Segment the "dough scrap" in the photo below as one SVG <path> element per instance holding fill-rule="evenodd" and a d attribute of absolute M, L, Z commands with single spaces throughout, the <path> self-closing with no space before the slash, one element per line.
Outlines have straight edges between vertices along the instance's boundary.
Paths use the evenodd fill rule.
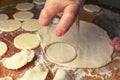
<path fill-rule="evenodd" d="M 63 43 L 54 43 L 50 45 L 48 45 L 50 46 L 46 48 L 46 55 L 49 59 L 51 61 L 59 63 L 64 63 L 69 62 L 75 59 L 77 55 L 75 49 L 71 46 L 67 44 Z"/>
<path fill-rule="evenodd" d="M 11 69 L 18 69 L 22 67 L 28 63 L 32 61 L 35 55 L 35 52 L 33 50 L 29 50 L 23 49 L 25 50 L 21 50 L 21 52 L 16 53 L 16 54 L 9 58 L 3 58 L 2 61 L 3 64 L 6 68 Z"/>
<path fill-rule="evenodd" d="M 25 2 L 27 3 L 20 3 L 16 5 L 16 9 L 21 11 L 25 11 L 30 10 L 34 7 L 34 4 L 33 3 L 29 3 Z"/>
<path fill-rule="evenodd" d="M 39 46 L 40 44 L 40 38 L 38 34 L 27 33 L 23 33 L 15 37 L 14 42 L 14 46 L 19 49 L 33 49 Z"/>
<path fill-rule="evenodd" d="M 27 31 L 36 31 L 40 29 L 41 27 L 37 19 L 30 19 L 28 20 L 23 22 L 22 24 L 22 28 Z"/>
<path fill-rule="evenodd" d="M 6 43 L 1 41 L 0 42 L 0 58 L 2 56 L 7 52 L 8 48 Z"/>
<path fill-rule="evenodd" d="M 33 13 L 28 11 L 23 11 L 25 12 L 16 12 L 13 16 L 15 20 L 24 21 L 25 21 L 34 17 L 34 14 Z"/>
<path fill-rule="evenodd" d="M 78 49 L 77 53 L 77 57 L 72 61 L 67 63 L 64 63 L 52 62 L 61 66 L 62 66 L 74 68 L 96 68 L 104 66 L 110 62 L 111 62 L 111 60 L 114 48 L 113 50 L 113 47 L 108 43 L 110 42 L 110 38 L 108 37 L 107 32 L 102 29 L 98 26 L 94 24 L 84 21 L 80 21 L 80 25 L 79 36 L 76 37 L 79 37 Z M 46 41 L 50 40 L 46 38 L 43 38 L 47 40 Z M 47 33 L 46 35 L 43 35 L 43 37 L 46 37 Z M 75 35 L 70 35 L 73 36 L 77 36 Z M 49 58 L 48 60 L 50 60 Z M 58 50 L 59 52 L 59 49 Z"/>
<path fill-rule="evenodd" d="M 67 73 L 69 72 L 64 71 L 66 70 L 58 69 L 53 80 L 72 80 L 72 77 Z"/>
<path fill-rule="evenodd" d="M 101 9 L 99 6 L 91 4 L 87 4 L 83 6 L 83 8 L 85 11 L 93 13 L 94 12 L 99 12 Z"/>
<path fill-rule="evenodd" d="M 13 80 L 12 77 L 3 77 L 5 78 L 0 78 L 0 80 Z"/>
<path fill-rule="evenodd" d="M 14 31 L 20 28 L 21 26 L 21 22 L 16 20 L 8 20 L 0 22 L 0 30 L 5 32 L 9 32 Z"/>
<path fill-rule="evenodd" d="M 8 20 L 9 16 L 8 18 L 8 15 L 4 14 L 0 14 L 0 21 Z"/>
<path fill-rule="evenodd" d="M 48 70 L 46 66 L 41 64 L 37 64 L 36 66 L 31 69 L 27 70 L 24 75 L 20 78 L 17 80 L 45 80 L 47 76 L 48 72 Z"/>

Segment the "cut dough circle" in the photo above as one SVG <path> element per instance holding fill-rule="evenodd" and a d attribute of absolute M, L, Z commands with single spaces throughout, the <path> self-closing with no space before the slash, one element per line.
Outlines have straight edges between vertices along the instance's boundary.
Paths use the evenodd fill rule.
<path fill-rule="evenodd" d="M 32 3 L 20 3 L 16 5 L 16 9 L 21 11 L 25 11 L 30 10 L 34 7 L 34 4 Z"/>
<path fill-rule="evenodd" d="M 4 55 L 7 51 L 8 49 L 7 44 L 1 41 L 0 42 L 0 57 Z"/>
<path fill-rule="evenodd" d="M 0 80 L 13 80 L 12 77 L 3 77 L 5 78 L 0 78 Z"/>
<path fill-rule="evenodd" d="M 21 22 L 16 20 L 8 20 L 0 22 L 0 30 L 5 32 L 9 32 L 14 31 L 20 28 L 21 26 Z"/>
<path fill-rule="evenodd" d="M 31 19 L 24 21 L 22 24 L 22 28 L 27 31 L 36 31 L 40 29 L 41 27 L 37 19 Z"/>
<path fill-rule="evenodd" d="M 0 21 L 8 20 L 9 16 L 8 18 L 8 15 L 4 14 L 0 14 Z"/>
<path fill-rule="evenodd" d="M 31 69 L 27 70 L 24 75 L 20 78 L 16 80 L 45 80 L 47 76 L 48 72 L 48 71 L 47 67 L 41 64 L 37 64 L 36 66 Z"/>
<path fill-rule="evenodd" d="M 33 13 L 28 11 L 23 11 L 25 12 L 16 12 L 13 16 L 15 20 L 24 21 L 30 19 L 34 17 L 34 14 Z"/>
<path fill-rule="evenodd" d="M 27 50 L 23 49 L 25 50 L 21 50 L 21 52 L 17 53 L 11 57 L 9 58 L 3 58 L 2 61 L 3 64 L 6 68 L 11 69 L 18 69 L 22 67 L 27 64 L 27 63 L 32 61 L 35 55 L 35 52 L 32 50 Z"/>
<path fill-rule="evenodd" d="M 88 12 L 92 12 L 90 13 L 95 12 L 99 12 L 101 9 L 99 6 L 91 4 L 87 4 L 83 6 L 83 9 Z"/>
<path fill-rule="evenodd" d="M 52 43 L 54 44 L 50 44 L 46 49 L 46 55 L 49 59 L 50 61 L 60 63 L 64 63 L 69 62 L 75 59 L 77 55 L 75 49 L 70 45 L 63 43 Z"/>
<path fill-rule="evenodd" d="M 40 44 L 40 38 L 38 34 L 26 33 L 22 33 L 24 34 L 21 34 L 15 37 L 14 42 L 14 46 L 19 49 L 33 49 L 39 46 Z"/>

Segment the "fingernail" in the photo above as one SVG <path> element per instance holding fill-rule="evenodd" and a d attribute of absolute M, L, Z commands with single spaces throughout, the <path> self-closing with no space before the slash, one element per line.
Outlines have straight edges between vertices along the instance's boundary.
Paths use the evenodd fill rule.
<path fill-rule="evenodd" d="M 56 36 L 58 36 L 58 37 L 63 35 L 61 31 L 56 31 Z"/>

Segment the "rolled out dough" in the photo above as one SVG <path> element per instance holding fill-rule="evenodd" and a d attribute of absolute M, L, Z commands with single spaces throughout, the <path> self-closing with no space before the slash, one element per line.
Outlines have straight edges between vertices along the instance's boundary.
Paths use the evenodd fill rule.
<path fill-rule="evenodd" d="M 35 55 L 34 51 L 32 50 L 22 50 L 21 52 L 17 53 L 11 57 L 9 58 L 3 58 L 2 61 L 3 64 L 6 68 L 11 69 L 18 69 L 22 67 L 27 64 L 27 63 L 32 61 Z"/>
<path fill-rule="evenodd" d="M 23 33 L 15 37 L 14 42 L 15 47 L 19 49 L 33 49 L 39 46 L 40 44 L 40 38 L 38 34 L 27 33 Z"/>
<path fill-rule="evenodd" d="M 0 57 L 4 55 L 6 53 L 7 49 L 8 49 L 7 44 L 1 41 L 0 42 Z"/>
<path fill-rule="evenodd" d="M 30 10 L 34 7 L 34 4 L 32 3 L 20 3 L 16 5 L 16 9 L 21 11 L 25 11 Z"/>
<path fill-rule="evenodd" d="M 5 32 L 9 32 L 14 31 L 20 28 L 21 26 L 21 22 L 16 20 L 11 20 L 13 19 L 9 20 L 8 20 L 0 22 L 0 30 Z"/>
<path fill-rule="evenodd" d="M 99 12 L 101 9 L 99 6 L 91 4 L 87 4 L 83 6 L 83 9 L 88 12 L 92 12 L 90 13 L 95 12 Z"/>
<path fill-rule="evenodd" d="M 76 58 L 77 54 L 75 50 L 71 45 L 63 43 L 54 43 L 50 45 L 48 45 L 50 46 L 46 48 L 46 55 L 51 61 L 59 63 L 64 63 L 69 62 Z"/>
<path fill-rule="evenodd" d="M 39 64 L 36 65 L 36 66 L 31 69 L 27 70 L 23 76 L 20 78 L 16 80 L 45 80 L 48 73 L 48 70 L 45 65 Z"/>
<path fill-rule="evenodd" d="M 23 22 L 22 24 L 22 28 L 27 31 L 36 31 L 40 29 L 41 27 L 37 19 L 30 19 L 28 20 Z"/>
<path fill-rule="evenodd" d="M 12 77 L 3 77 L 5 78 L 0 78 L 0 80 L 13 80 Z"/>
<path fill-rule="evenodd" d="M 25 12 L 16 12 L 13 16 L 15 20 L 24 21 L 25 21 L 34 17 L 34 14 L 33 13 L 28 11 L 23 11 Z"/>
<path fill-rule="evenodd" d="M 109 44 L 110 40 L 106 32 L 107 31 L 105 31 L 96 25 L 88 22 L 82 21 L 80 21 L 80 27 L 79 36 L 76 37 L 79 37 L 79 41 L 78 46 L 77 56 L 73 61 L 66 63 L 60 63 L 53 61 L 48 58 L 48 60 L 56 64 L 63 66 L 74 68 L 96 68 L 104 66 L 110 62 L 111 62 L 112 55 L 113 51 L 113 47 Z M 43 38 L 47 41 L 49 40 L 48 38 Z M 59 48 L 57 48 L 57 49 L 59 53 Z M 47 36 L 45 35 L 43 35 L 43 37 Z M 77 36 L 75 35 L 70 35 L 73 36 Z M 53 54 L 57 54 L 56 52 Z M 78 40 L 73 39 L 76 41 Z M 64 52 L 63 56 L 65 54 Z M 57 61 L 57 58 L 56 59 Z"/>

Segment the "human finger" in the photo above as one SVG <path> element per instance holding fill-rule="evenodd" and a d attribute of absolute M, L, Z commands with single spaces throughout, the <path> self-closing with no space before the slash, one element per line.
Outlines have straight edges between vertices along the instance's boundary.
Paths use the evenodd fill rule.
<path fill-rule="evenodd" d="M 56 3 L 58 2 L 52 2 L 54 3 L 50 2 L 52 3 L 47 2 L 49 3 L 46 2 L 45 6 L 41 12 L 39 19 L 40 24 L 45 26 L 49 24 L 50 20 L 59 12 L 62 10 L 61 4 Z"/>
<path fill-rule="evenodd" d="M 73 23 L 76 18 L 79 8 L 79 6 L 77 5 L 69 5 L 71 6 L 67 6 L 64 10 L 63 16 L 62 17 L 59 23 L 56 28 L 55 32 L 57 36 L 61 36 L 65 34 L 69 29 Z"/>

